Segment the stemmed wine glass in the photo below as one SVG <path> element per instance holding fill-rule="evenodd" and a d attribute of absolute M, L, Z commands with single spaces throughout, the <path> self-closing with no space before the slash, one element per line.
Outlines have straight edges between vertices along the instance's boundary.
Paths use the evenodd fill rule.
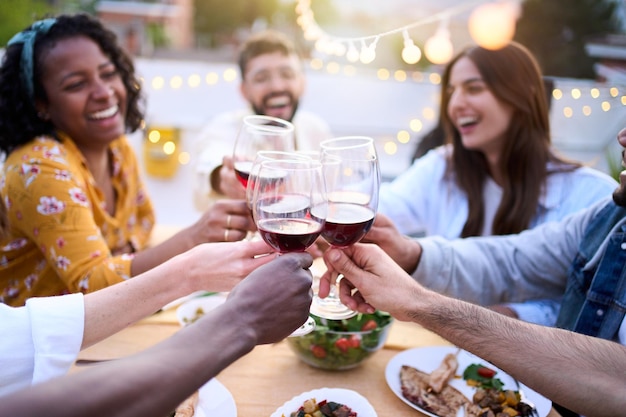
<path fill-rule="evenodd" d="M 262 162 L 276 160 L 278 161 L 283 160 L 312 160 L 312 158 L 307 155 L 295 152 L 290 152 L 274 150 L 262 150 L 257 152 L 256 156 L 251 166 L 246 188 L 246 199 L 251 211 L 252 209 L 252 199 L 256 180 L 259 174 Z"/>
<path fill-rule="evenodd" d="M 260 235 L 265 242 L 281 254 L 291 252 L 303 252 L 316 241 L 323 229 L 326 217 L 327 203 L 321 162 L 309 159 L 294 159 L 290 160 L 268 160 L 261 163 L 255 182 L 252 197 L 252 207 L 253 217 Z M 299 336 L 310 332 L 315 329 L 315 321 L 310 316 L 306 323 L 294 332 L 291 336 Z"/>
<path fill-rule="evenodd" d="M 365 136 L 351 136 L 331 139 L 322 142 L 320 156 L 323 167 L 328 201 L 328 210 L 325 224 L 321 235 L 331 246 L 341 248 L 349 246 L 360 241 L 371 228 L 377 211 L 380 174 L 379 163 L 373 139 Z M 317 316 L 328 319 L 346 319 L 358 314 L 340 302 L 336 285 L 331 285 L 330 292 L 326 298 L 314 297 L 311 312 Z"/>
<path fill-rule="evenodd" d="M 273 117 L 261 115 L 250 115 L 243 118 L 243 122 L 236 139 L 233 151 L 233 161 L 235 173 L 244 188 L 247 186 L 248 179 L 252 165 L 259 151 L 267 150 L 276 151 L 294 151 L 295 146 L 294 125 L 287 121 Z"/>

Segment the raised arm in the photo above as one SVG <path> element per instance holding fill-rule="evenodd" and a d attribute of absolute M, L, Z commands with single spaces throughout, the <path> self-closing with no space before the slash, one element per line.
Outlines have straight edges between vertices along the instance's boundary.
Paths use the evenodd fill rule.
<path fill-rule="evenodd" d="M 183 329 L 170 338 L 141 353 L 51 381 L 2 398 L 2 415 L 45 415 L 49 417 L 116 416 L 165 416 L 189 395 L 235 360 L 249 352 L 256 345 L 276 342 L 287 336 L 306 320 L 311 301 L 311 274 L 305 270 L 313 262 L 308 254 L 287 254 L 276 259 L 270 264 L 257 269 L 234 289 L 225 303 L 193 324 Z M 281 282 L 281 291 L 275 291 L 275 282 Z"/>
<path fill-rule="evenodd" d="M 329 250 L 324 257 L 330 269 L 343 274 L 341 298 L 349 307 L 364 312 L 372 312 L 374 307 L 390 313 L 399 320 L 413 321 L 438 334 L 455 344 L 489 361 L 552 400 L 584 415 L 605 416 L 621 415 L 626 406 L 626 398 L 623 391 L 626 380 L 626 347 L 616 343 L 559 329 L 543 327 L 512 319 L 478 306 L 444 296 L 424 288 L 398 266 L 377 246 L 363 244 L 341 250 Z M 350 295 L 351 286 L 359 289 L 354 295 Z"/>
<path fill-rule="evenodd" d="M 85 328 L 82 349 L 111 335 L 132 323 L 157 311 L 164 305 L 178 298 L 199 290 L 216 291 L 229 291 L 252 271 L 274 259 L 274 255 L 262 256 L 272 250 L 263 242 L 247 242 L 213 243 L 200 245 L 167 261 L 163 264 L 134 278 L 89 294 L 85 295 Z"/>
<path fill-rule="evenodd" d="M 248 231 L 256 230 L 249 208 L 245 200 L 221 200 L 212 205 L 195 223 L 183 229 L 167 240 L 153 247 L 145 249 L 133 256 L 131 267 L 131 275 L 137 275 L 154 267 L 172 257 L 188 250 L 197 245 L 208 242 L 231 242 L 242 240 L 246 235 Z"/>

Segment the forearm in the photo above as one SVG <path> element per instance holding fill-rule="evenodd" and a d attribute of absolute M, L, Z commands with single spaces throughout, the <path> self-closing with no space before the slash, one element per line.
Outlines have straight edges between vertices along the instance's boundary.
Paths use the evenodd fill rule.
<path fill-rule="evenodd" d="M 189 250 L 201 242 L 196 237 L 192 229 L 188 227 L 182 230 L 163 242 L 155 246 L 144 249 L 135 255 L 131 264 L 131 275 L 135 276 L 147 271 L 159 265 L 173 257 Z"/>
<path fill-rule="evenodd" d="M 422 285 L 441 293 L 481 305 L 489 305 L 504 302 L 518 302 L 530 299 L 555 297 L 563 293 L 565 286 L 568 269 L 578 249 L 574 239 L 559 239 L 564 229 L 562 224 L 551 223 L 517 235 L 469 238 L 450 241 L 439 237 L 418 239 L 423 249 L 419 265 L 412 275 Z"/>
<path fill-rule="evenodd" d="M 88 294 L 85 297 L 85 327 L 82 348 L 85 348 L 121 330 L 131 324 L 158 311 L 165 304 L 197 290 L 191 286 L 196 280 L 184 279 L 187 269 L 182 267 L 187 264 L 185 260 L 187 255 L 183 254 L 164 263 L 159 270 L 150 270 L 133 278 Z"/>
<path fill-rule="evenodd" d="M 7 415 L 38 415 L 71 417 L 76 416 L 130 416 L 166 416 L 189 395 L 235 360 L 251 351 L 257 341 L 236 324 L 224 325 L 234 313 L 222 305 L 209 316 L 180 331 L 174 336 L 146 351 L 124 359 L 117 360 L 36 386 L 12 396 L 3 398 L 3 412 Z M 90 394 L 73 395 L 81 392 Z"/>
<path fill-rule="evenodd" d="M 613 342 L 590 337 L 560 329 L 543 327 L 508 318 L 483 308 L 428 292 L 423 301 L 411 314 L 416 322 L 439 334 L 451 342 L 487 360 L 552 400 L 584 415 L 605 416 L 620 415 L 626 407 L 626 398 L 623 391 L 626 380 L 626 347 Z"/>

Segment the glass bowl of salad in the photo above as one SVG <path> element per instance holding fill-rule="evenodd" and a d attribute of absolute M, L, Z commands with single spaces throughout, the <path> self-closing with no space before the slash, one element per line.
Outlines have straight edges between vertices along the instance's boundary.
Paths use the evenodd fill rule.
<path fill-rule="evenodd" d="M 351 318 L 342 320 L 329 320 L 312 315 L 316 323 L 316 327 L 314 331 L 305 335 L 288 337 L 287 342 L 290 347 L 301 360 L 314 367 L 327 370 L 344 370 L 354 368 L 382 348 L 388 336 L 390 327 L 393 319 L 388 313 L 377 311 L 372 314 L 359 314 Z"/>

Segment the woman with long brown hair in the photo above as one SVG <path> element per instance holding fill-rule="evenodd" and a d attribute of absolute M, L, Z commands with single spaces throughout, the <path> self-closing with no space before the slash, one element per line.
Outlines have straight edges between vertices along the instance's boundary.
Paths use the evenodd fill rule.
<path fill-rule="evenodd" d="M 514 42 L 499 50 L 489 50 L 479 47 L 471 47 L 458 54 L 447 66 L 442 77 L 441 118 L 446 134 L 446 144 L 431 151 L 416 161 L 409 170 L 381 189 L 378 211 L 390 218 L 402 234 L 438 235 L 449 238 L 517 233 L 545 222 L 558 220 L 610 195 L 617 183 L 607 175 L 558 156 L 551 144 L 549 110 L 542 75 L 536 60 L 525 47 Z M 553 324 L 558 304 L 542 303 L 516 307 L 509 304 L 511 314 L 530 321 L 546 324 Z"/>

